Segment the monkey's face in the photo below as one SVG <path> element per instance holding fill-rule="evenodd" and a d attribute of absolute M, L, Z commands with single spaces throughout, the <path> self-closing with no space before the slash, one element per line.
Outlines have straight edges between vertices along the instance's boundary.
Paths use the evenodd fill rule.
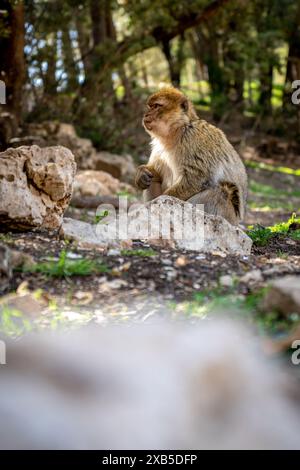
<path fill-rule="evenodd" d="M 174 135 L 175 132 L 190 122 L 192 112 L 192 106 L 186 97 L 177 89 L 171 87 L 169 88 L 165 88 L 149 97 L 147 104 L 147 108 L 143 118 L 143 124 L 146 131 L 153 137 L 161 138 L 165 139 Z"/>

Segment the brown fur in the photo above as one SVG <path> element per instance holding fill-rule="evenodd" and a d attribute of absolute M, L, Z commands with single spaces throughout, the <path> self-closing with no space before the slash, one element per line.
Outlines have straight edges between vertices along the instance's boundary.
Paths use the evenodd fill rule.
<path fill-rule="evenodd" d="M 152 151 L 148 164 L 140 166 L 137 171 L 136 180 L 136 185 L 145 191 L 145 199 L 149 201 L 161 194 L 169 195 L 184 200 L 188 200 L 193 203 L 204 204 L 207 212 L 225 217 L 231 224 L 238 224 L 244 215 L 247 187 L 247 178 L 244 166 L 239 156 L 221 130 L 198 117 L 191 102 L 177 89 L 170 87 L 153 94 L 148 100 L 147 104 L 148 108 L 144 116 L 143 125 L 152 138 Z"/>

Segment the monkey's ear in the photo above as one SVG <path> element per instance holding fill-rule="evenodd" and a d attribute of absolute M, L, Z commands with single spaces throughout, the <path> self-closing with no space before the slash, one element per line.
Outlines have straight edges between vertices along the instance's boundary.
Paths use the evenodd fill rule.
<path fill-rule="evenodd" d="M 184 98 L 181 104 L 182 109 L 186 112 L 187 112 L 189 107 L 189 103 L 187 98 Z"/>

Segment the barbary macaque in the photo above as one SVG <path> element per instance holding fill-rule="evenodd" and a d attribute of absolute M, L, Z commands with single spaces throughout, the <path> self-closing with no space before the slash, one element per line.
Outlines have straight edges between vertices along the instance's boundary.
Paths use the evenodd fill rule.
<path fill-rule="evenodd" d="M 163 194 L 196 204 L 203 204 L 206 212 L 224 217 L 233 225 L 237 225 L 244 215 L 247 191 L 247 175 L 243 164 L 239 156 L 222 131 L 204 120 L 199 118 L 192 104 L 181 91 L 172 87 L 167 87 L 150 96 L 147 102 L 147 109 L 144 115 L 143 122 L 144 128 L 152 138 L 152 150 L 148 163 L 138 167 L 136 177 L 136 184 L 139 188 L 144 190 L 144 200 L 149 201 Z"/>

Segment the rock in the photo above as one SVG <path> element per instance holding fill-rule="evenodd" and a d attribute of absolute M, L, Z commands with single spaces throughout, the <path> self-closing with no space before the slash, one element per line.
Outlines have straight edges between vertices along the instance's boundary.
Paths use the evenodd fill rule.
<path fill-rule="evenodd" d="M 0 280 L 2 276 L 8 279 L 12 279 L 13 270 L 18 267 L 25 266 L 31 266 L 34 262 L 33 258 L 29 255 L 25 253 L 20 252 L 16 250 L 13 250 L 1 243 L 0 246 Z"/>
<path fill-rule="evenodd" d="M 270 290 L 267 292 L 263 301 L 263 309 L 268 311 L 273 310 L 278 311 L 284 315 L 287 315 L 292 313 L 296 313 L 300 314 L 300 276 L 295 275 L 293 276 L 288 275 L 276 280 L 272 282 Z"/>
<path fill-rule="evenodd" d="M 96 153 L 96 149 L 94 148 L 92 143 L 89 139 L 81 138 L 78 136 L 73 125 L 64 123 L 60 123 L 53 121 L 46 121 L 38 124 L 34 123 L 27 126 L 26 133 L 30 135 L 23 138 L 23 142 L 32 144 L 35 143 L 42 147 L 60 145 L 69 148 L 74 155 L 78 168 L 92 168 L 91 163 Z M 20 143 L 22 140 L 19 139 Z"/>
<path fill-rule="evenodd" d="M 75 178 L 73 196 L 92 196 L 115 195 L 122 192 L 130 194 L 135 194 L 135 189 L 130 185 L 122 182 L 108 173 L 103 171 L 87 170 L 78 172 Z"/>
<path fill-rule="evenodd" d="M 232 287 L 234 285 L 234 281 L 232 276 L 228 275 L 223 275 L 219 277 L 219 282 L 222 287 Z"/>
<path fill-rule="evenodd" d="M 190 204 L 168 196 L 162 196 L 146 204 L 135 204 L 129 208 L 128 213 L 122 206 L 117 216 L 113 207 L 109 209 L 106 205 L 107 214 L 97 225 L 93 225 L 71 219 L 65 218 L 60 232 L 65 236 L 86 243 L 106 247 L 118 247 L 123 243 L 127 244 L 133 240 L 148 240 L 153 244 L 165 240 L 169 249 L 192 250 L 204 252 L 211 252 L 215 251 L 232 254 L 243 255 L 250 253 L 252 241 L 242 230 L 229 224 L 225 219 L 207 214 Z"/>
<path fill-rule="evenodd" d="M 102 152 L 98 152 L 94 157 L 94 162 L 93 169 L 104 171 L 110 174 L 114 177 L 122 181 L 132 184 L 134 181 L 136 170 L 136 168 L 132 158 L 130 155 L 121 155 L 123 156 L 113 154 L 104 151 Z"/>
<path fill-rule="evenodd" d="M 106 152 L 97 152 L 92 143 L 89 139 L 79 137 L 73 125 L 65 123 L 60 123 L 53 121 L 47 121 L 37 124 L 29 124 L 25 130 L 26 136 L 17 139 L 18 145 L 21 143 L 32 144 L 38 143 L 41 147 L 57 145 L 65 146 L 71 150 L 74 155 L 78 169 L 88 169 L 104 171 L 121 180 L 132 184 L 134 180 L 136 168 L 133 160 L 130 155 L 117 155 Z"/>
<path fill-rule="evenodd" d="M 153 324 L 142 324 L 151 313 L 142 313 L 139 323 L 128 328 L 125 311 L 123 323 L 103 328 L 91 321 L 89 327 L 72 329 L 62 328 L 58 331 L 27 335 L 17 341 L 6 339 L 7 366 L 1 367 L 0 382 L 1 389 L 0 412 L 0 448 L 5 450 L 18 449 L 32 450 L 49 449 L 185 449 L 299 449 L 299 403 L 295 398 L 298 388 L 283 366 L 267 359 L 258 345 L 258 339 L 239 325 L 225 320 L 219 322 L 214 319 L 194 323 L 158 321 L 157 315 Z M 80 314 L 74 311 L 66 314 L 77 321 Z M 166 309 L 161 308 L 158 315 L 165 317 Z M 107 297 L 112 296 L 116 292 L 108 290 Z"/>
<path fill-rule="evenodd" d="M 249 254 L 252 246 L 252 241 L 240 228 L 233 226 L 221 217 L 212 215 L 205 213 L 189 203 L 180 200 L 169 196 L 160 196 L 154 200 L 136 208 L 132 207 L 129 213 L 128 220 L 129 224 L 130 238 L 157 240 L 166 239 L 170 240 L 170 246 L 176 249 L 193 250 L 204 252 L 211 252 L 216 251 L 230 254 L 243 255 Z M 182 223 L 184 219 L 187 223 Z"/>
<path fill-rule="evenodd" d="M 252 270 L 247 273 L 240 278 L 239 281 L 246 284 L 252 284 L 260 282 L 264 279 L 263 278 L 261 271 L 259 269 L 256 269 Z"/>
<path fill-rule="evenodd" d="M 76 166 L 73 155 L 69 149 L 60 146 L 43 148 L 35 146 L 28 147 L 10 148 L 0 154 L 0 223 L 11 229 L 31 229 L 35 227 L 54 229 L 60 226 L 63 214 L 68 205 L 71 198 Z"/>
<path fill-rule="evenodd" d="M 82 245 L 86 247 L 107 249 L 112 248 L 120 249 L 131 246 L 131 241 L 127 240 L 119 240 L 114 237 L 109 236 L 109 233 L 101 235 L 102 234 L 97 233 L 97 225 L 93 225 L 88 223 L 73 219 L 69 218 L 64 218 L 60 230 L 60 235 L 67 239 L 74 240 L 78 242 Z"/>

